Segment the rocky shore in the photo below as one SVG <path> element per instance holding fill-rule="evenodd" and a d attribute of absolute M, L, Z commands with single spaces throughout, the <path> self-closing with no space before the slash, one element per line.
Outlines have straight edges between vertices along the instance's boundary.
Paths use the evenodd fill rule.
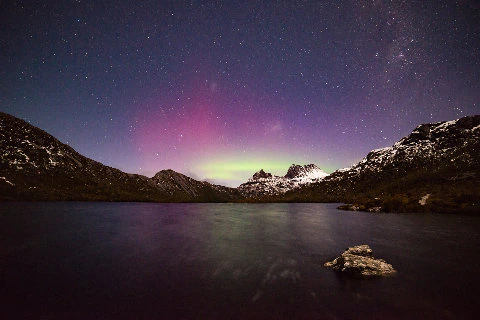
<path fill-rule="evenodd" d="M 343 204 L 345 205 L 341 205 L 336 209 L 347 211 L 362 211 L 369 212 L 378 213 L 382 212 L 382 207 L 380 206 L 368 206 L 360 204 Z"/>

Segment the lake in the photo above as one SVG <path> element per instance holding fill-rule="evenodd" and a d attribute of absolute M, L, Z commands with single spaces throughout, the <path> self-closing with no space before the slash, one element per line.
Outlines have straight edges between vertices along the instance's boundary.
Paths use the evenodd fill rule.
<path fill-rule="evenodd" d="M 458 319 L 475 318 L 479 304 L 480 218 L 470 216 L 395 214 L 376 214 L 338 211 L 335 204 L 184 204 L 42 202 L 38 203 L 0 203 L 0 319 L 331 319 Z M 397 269 L 398 273 L 392 277 L 365 279 L 347 277 L 323 267 L 324 262 L 332 260 L 350 246 L 368 243 L 377 258 L 383 258 Z"/>

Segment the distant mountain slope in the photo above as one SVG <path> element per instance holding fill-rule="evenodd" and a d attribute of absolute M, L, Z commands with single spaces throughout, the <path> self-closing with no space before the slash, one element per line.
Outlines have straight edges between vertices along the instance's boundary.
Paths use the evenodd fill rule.
<path fill-rule="evenodd" d="M 117 169 L 109 167 L 85 157 L 44 131 L 33 126 L 22 120 L 4 113 L 0 113 L 0 200 L 91 200 L 114 201 L 224 201 L 238 197 L 238 192 L 234 189 L 216 186 L 188 178 L 173 194 L 171 190 L 176 188 L 175 181 L 164 182 L 156 178 L 151 179 L 140 175 L 125 173 Z M 198 190 L 193 193 L 187 190 Z"/>
<path fill-rule="evenodd" d="M 274 176 L 270 173 L 266 173 L 263 169 L 255 173 L 249 180 L 238 187 L 239 191 L 246 197 L 253 198 L 276 195 L 280 195 L 300 187 L 301 186 L 317 182 L 329 175 L 314 164 L 304 165 L 305 166 L 292 164 L 288 170 L 286 175 L 282 177 Z"/>
<path fill-rule="evenodd" d="M 419 125 L 413 132 L 390 147 L 372 151 L 362 161 L 350 168 L 336 171 L 320 182 L 296 192 L 290 192 L 283 197 L 281 201 L 332 201 L 356 203 L 363 209 L 381 208 L 386 211 L 469 212 L 478 212 L 480 208 L 480 116 L 471 116 L 452 121 Z"/>
<path fill-rule="evenodd" d="M 205 202 L 225 202 L 237 200 L 243 197 L 237 189 L 212 184 L 205 181 L 199 181 L 179 173 L 172 170 L 163 170 L 159 172 L 151 179 L 159 189 L 165 192 L 172 197 L 176 199 L 184 199 L 188 201 L 192 201 L 196 199 L 200 199 Z"/>

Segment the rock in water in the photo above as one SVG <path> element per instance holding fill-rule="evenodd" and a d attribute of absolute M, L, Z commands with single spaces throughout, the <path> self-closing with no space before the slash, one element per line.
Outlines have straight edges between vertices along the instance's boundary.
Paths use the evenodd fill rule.
<path fill-rule="evenodd" d="M 371 276 L 383 276 L 390 275 L 396 272 L 392 265 L 381 259 L 374 259 L 372 249 L 367 245 L 360 245 L 358 246 L 350 247 L 338 257 L 332 261 L 324 264 L 325 267 L 332 267 L 334 270 L 356 275 Z"/>

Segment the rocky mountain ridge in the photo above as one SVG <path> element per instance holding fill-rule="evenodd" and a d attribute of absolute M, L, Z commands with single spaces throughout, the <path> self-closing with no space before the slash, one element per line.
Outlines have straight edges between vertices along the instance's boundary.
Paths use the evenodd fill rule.
<path fill-rule="evenodd" d="M 314 164 L 300 165 L 292 164 L 289 168 L 285 176 L 275 176 L 270 173 L 267 173 L 262 169 L 254 174 L 247 182 L 240 185 L 237 189 L 247 198 L 256 198 L 260 197 L 280 195 L 303 186 L 320 181 L 329 175 Z"/>
<path fill-rule="evenodd" d="M 446 212 L 455 211 L 476 212 L 480 210 L 480 191 L 478 187 L 480 180 L 480 116 L 470 116 L 451 121 L 419 125 L 408 135 L 390 147 L 373 150 L 362 160 L 350 168 L 335 171 L 319 183 L 303 188 L 297 192 L 287 193 L 280 201 L 352 202 L 354 209 L 415 212 L 421 211 L 434 212 Z"/>
<path fill-rule="evenodd" d="M 392 146 L 371 151 L 368 155 L 357 164 L 348 169 L 340 170 L 341 174 L 332 176 L 332 180 L 345 175 L 352 177 L 362 174 L 368 173 L 372 174 L 387 169 L 394 168 L 393 171 L 399 172 L 402 170 L 419 168 L 426 165 L 432 165 L 433 163 L 450 162 L 456 167 L 474 167 L 478 162 L 478 156 L 467 149 L 478 144 L 478 140 L 480 136 L 480 116 L 462 118 L 451 121 L 429 124 L 424 124 L 420 125 L 413 130 L 411 134 L 403 138 Z"/>

